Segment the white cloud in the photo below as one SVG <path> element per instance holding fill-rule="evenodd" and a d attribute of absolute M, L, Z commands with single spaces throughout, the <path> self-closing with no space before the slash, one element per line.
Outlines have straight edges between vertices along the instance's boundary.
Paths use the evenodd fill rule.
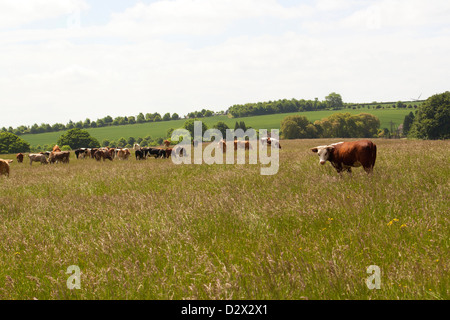
<path fill-rule="evenodd" d="M 161 35 L 172 34 L 205 35 L 223 32 L 227 26 L 240 19 L 250 19 L 258 17 L 273 17 L 281 19 L 293 19 L 306 16 L 312 11 L 309 6 L 301 5 L 290 8 L 283 7 L 274 0 L 227 0 L 219 1 L 197 0 L 176 0 L 174 1 L 159 1 L 146 5 L 141 2 L 122 13 L 113 15 L 110 27 L 116 29 L 116 32 L 132 30 L 141 30 L 144 34 Z"/>
<path fill-rule="evenodd" d="M 447 58 L 450 54 L 449 28 L 444 19 L 445 9 L 437 13 L 434 6 L 426 9 L 421 1 L 412 1 L 410 10 L 399 24 L 392 19 L 398 11 L 403 12 L 402 2 L 389 6 L 387 1 L 359 1 L 352 7 L 336 7 L 332 2 L 321 0 L 309 7 L 301 6 L 286 9 L 273 0 L 260 0 L 198 1 L 176 0 L 155 2 L 148 5 L 138 4 L 120 14 L 115 14 L 107 25 L 77 29 L 27 30 L 7 31 L 0 33 L 0 86 L 2 90 L 0 105 L 9 112 L 0 119 L 0 126 L 74 121 L 105 116 L 135 115 L 141 112 L 176 112 L 181 115 L 203 108 L 223 110 L 234 104 L 288 98 L 322 99 L 332 91 L 340 93 L 345 101 L 364 102 L 409 99 L 422 93 L 424 98 L 447 89 L 448 77 Z M 261 32 L 257 29 L 243 29 L 238 33 L 228 34 L 228 27 L 253 18 L 270 21 L 283 27 L 272 33 Z M 401 27 L 389 33 L 377 32 L 366 25 L 363 17 L 371 10 L 378 10 L 382 15 L 381 26 Z M 432 24 L 433 16 L 444 25 L 431 35 L 426 33 L 416 34 L 404 26 L 414 26 L 414 31 L 422 31 Z M 192 46 L 190 35 L 202 35 L 196 38 L 221 39 L 208 44 Z M 183 41 L 168 40 L 167 36 L 184 35 Z M 321 27 L 313 30 L 304 28 L 312 22 Z M 414 13 L 424 11 L 424 16 L 418 17 Z M 342 10 L 346 11 L 345 15 L 336 15 Z M 331 13 L 338 17 L 329 19 Z"/>
<path fill-rule="evenodd" d="M 385 0 L 381 1 L 371 1 L 371 4 L 364 8 L 355 12 L 350 16 L 343 20 L 343 25 L 349 27 L 365 27 L 371 29 L 377 29 L 385 27 L 400 27 L 404 28 L 418 26 L 448 23 L 450 15 L 450 2 L 441 0 Z"/>
<path fill-rule="evenodd" d="M 19 26 L 46 19 L 55 18 L 64 15 L 72 15 L 78 11 L 87 9 L 89 7 L 84 0 L 19 0 L 21 1 L 13 0 L 2 0 L 0 3 L 0 29 L 9 28 L 14 28 Z"/>

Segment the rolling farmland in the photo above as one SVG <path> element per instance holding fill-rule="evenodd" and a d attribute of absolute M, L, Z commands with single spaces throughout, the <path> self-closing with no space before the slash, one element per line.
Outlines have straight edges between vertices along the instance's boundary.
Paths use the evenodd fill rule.
<path fill-rule="evenodd" d="M 186 119 L 176 120 L 160 122 L 154 122 L 139 124 L 86 129 L 93 137 L 97 138 L 100 142 L 105 139 L 116 140 L 122 137 L 126 138 L 131 137 L 144 137 L 149 135 L 153 138 L 166 137 L 167 131 L 171 128 L 181 128 Z M 226 116 L 215 116 L 201 119 L 210 127 L 220 121 L 225 122 L 230 128 L 234 128 L 235 121 L 244 121 L 246 125 L 258 129 L 279 129 L 281 121 L 287 116 L 296 114 L 305 116 L 311 121 L 319 120 L 339 111 L 327 111 L 317 111 L 277 114 L 265 115 L 240 118 L 229 118 Z M 381 123 L 381 128 L 390 128 L 391 121 L 397 126 L 402 123 L 405 116 L 415 109 L 345 109 L 338 112 L 348 112 L 352 114 L 356 114 L 364 112 L 372 114 L 379 118 Z M 55 132 L 36 134 L 29 134 L 20 136 L 33 146 L 48 144 L 54 144 L 65 131 Z"/>

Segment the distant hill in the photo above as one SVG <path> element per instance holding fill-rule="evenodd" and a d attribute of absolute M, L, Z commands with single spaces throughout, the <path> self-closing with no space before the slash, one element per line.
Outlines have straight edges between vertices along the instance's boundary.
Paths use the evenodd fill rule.
<path fill-rule="evenodd" d="M 369 113 L 379 117 L 381 124 L 381 128 L 391 128 L 391 122 L 397 126 L 403 122 L 405 116 L 416 109 L 405 108 L 399 109 L 395 108 L 384 108 L 374 109 L 373 106 L 369 109 L 366 107 L 352 109 L 330 110 L 312 111 L 252 116 L 240 118 L 230 118 L 225 115 L 214 116 L 200 119 L 210 128 L 219 121 L 225 122 L 230 128 L 234 128 L 235 122 L 244 121 L 247 127 L 251 127 L 255 129 L 279 129 L 282 119 L 289 115 L 304 115 L 311 121 L 319 120 L 328 116 L 334 113 L 343 113 L 348 112 L 352 114 L 365 113 Z M 170 128 L 178 129 L 182 127 L 186 119 L 156 122 L 150 122 L 137 124 L 86 129 L 90 134 L 101 142 L 105 139 L 112 140 L 117 140 L 122 137 L 126 138 L 131 137 L 137 138 L 140 137 L 144 138 L 149 135 L 154 139 L 159 137 L 166 138 L 167 132 Z M 54 144 L 65 131 L 64 131 L 37 134 L 25 134 L 20 137 L 34 146 L 48 144 Z M 380 103 L 382 107 L 388 104 Z"/>

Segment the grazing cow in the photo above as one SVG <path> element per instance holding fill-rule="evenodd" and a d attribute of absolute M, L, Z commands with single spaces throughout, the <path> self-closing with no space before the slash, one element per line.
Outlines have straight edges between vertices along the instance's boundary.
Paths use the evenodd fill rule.
<path fill-rule="evenodd" d="M 182 157 L 186 155 L 187 155 L 186 150 L 184 147 L 179 146 L 175 146 L 170 153 L 169 155 L 170 157 L 173 152 L 177 157 Z M 166 154 L 167 156 L 167 153 Z"/>
<path fill-rule="evenodd" d="M 171 142 L 168 140 L 164 140 L 163 143 L 166 148 L 168 148 L 170 146 Z"/>
<path fill-rule="evenodd" d="M 12 160 L 6 160 L 0 159 L 0 175 L 4 175 L 8 177 L 9 177 L 10 169 L 9 163 L 11 163 L 14 161 Z"/>
<path fill-rule="evenodd" d="M 275 147 L 278 146 L 280 150 L 281 148 L 281 146 L 279 140 L 274 138 L 269 137 L 265 137 L 260 139 L 261 143 L 261 144 L 266 145 L 271 145 L 273 143 Z"/>
<path fill-rule="evenodd" d="M 61 152 L 61 150 L 58 145 L 55 145 L 52 150 L 54 152 Z"/>
<path fill-rule="evenodd" d="M 136 150 L 135 153 L 136 160 L 144 160 L 146 159 L 144 155 L 144 151 L 142 150 Z"/>
<path fill-rule="evenodd" d="M 77 159 L 83 159 L 86 154 L 86 149 L 84 148 L 81 148 L 74 150 L 75 155 Z"/>
<path fill-rule="evenodd" d="M 90 158 L 94 159 L 94 156 L 95 152 L 99 149 L 97 148 L 91 148 L 90 151 Z"/>
<path fill-rule="evenodd" d="M 131 154 L 130 150 L 127 148 L 125 148 L 124 151 L 125 152 L 124 155 L 124 160 L 128 160 L 128 159 Z"/>
<path fill-rule="evenodd" d="M 166 154 L 164 149 L 156 148 L 148 148 L 146 156 L 154 156 L 156 158 L 165 158 L 165 156 Z"/>
<path fill-rule="evenodd" d="M 16 160 L 17 158 L 18 163 L 22 163 L 23 161 L 24 155 L 22 153 L 18 153 L 16 156 Z"/>
<path fill-rule="evenodd" d="M 220 149 L 222 149 L 223 153 L 227 152 L 226 151 L 226 141 L 225 139 L 221 139 L 218 143 L 216 147 Z"/>
<path fill-rule="evenodd" d="M 119 160 L 123 160 L 125 155 L 125 151 L 123 149 L 119 149 L 117 152 L 117 156 Z"/>
<path fill-rule="evenodd" d="M 94 158 L 98 161 L 100 161 L 102 158 L 104 162 L 107 159 L 111 161 L 113 160 L 111 153 L 107 150 L 103 150 L 99 149 L 94 154 Z"/>
<path fill-rule="evenodd" d="M 119 159 L 120 160 L 128 160 L 129 157 L 131 153 L 130 152 L 128 148 L 123 148 L 125 149 L 118 149 L 117 152 L 117 156 Z"/>
<path fill-rule="evenodd" d="M 250 141 L 240 141 L 234 140 L 234 149 L 237 150 L 239 148 L 245 148 L 243 149 L 248 150 L 252 149 L 252 147 L 250 143 Z"/>
<path fill-rule="evenodd" d="M 361 141 L 347 142 L 341 142 L 323 146 L 319 146 L 311 149 L 311 151 L 318 154 L 322 165 L 329 161 L 339 174 L 340 173 L 345 170 L 351 173 L 351 167 L 358 167 L 362 166 L 367 173 L 371 173 L 375 164 L 377 147 L 370 140 L 359 140 Z"/>
<path fill-rule="evenodd" d="M 28 156 L 30 160 L 30 167 L 32 164 L 32 162 L 40 162 L 42 164 L 47 164 L 48 162 L 46 157 L 45 154 L 28 154 Z"/>
<path fill-rule="evenodd" d="M 69 151 L 66 151 L 62 152 L 51 152 L 51 153 L 48 160 L 49 163 L 56 163 L 60 162 L 65 163 L 69 163 L 70 159 L 70 153 Z"/>

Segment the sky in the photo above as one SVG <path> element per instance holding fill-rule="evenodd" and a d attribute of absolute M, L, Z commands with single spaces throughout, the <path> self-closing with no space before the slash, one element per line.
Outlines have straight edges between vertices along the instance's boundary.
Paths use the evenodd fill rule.
<path fill-rule="evenodd" d="M 449 90 L 450 74 L 450 1 L 444 0 L 151 0 L 0 0 L 0 127 L 77 121 L 98 118 L 136 115 L 140 113 L 177 113 L 181 116 L 204 108 L 216 111 L 225 110 L 232 105 L 286 99 L 324 99 L 331 92 L 340 93 L 344 102 L 362 103 L 422 99 Z"/>

